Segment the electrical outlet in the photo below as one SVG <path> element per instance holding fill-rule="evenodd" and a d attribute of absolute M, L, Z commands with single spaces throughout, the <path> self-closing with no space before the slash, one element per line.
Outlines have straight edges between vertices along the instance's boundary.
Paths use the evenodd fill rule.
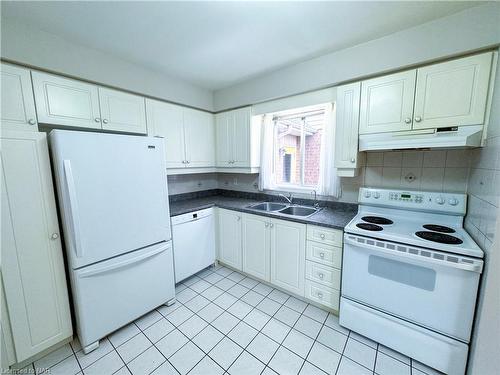
<path fill-rule="evenodd" d="M 237 177 L 234 177 L 233 180 L 233 185 L 238 185 L 238 181 Z"/>

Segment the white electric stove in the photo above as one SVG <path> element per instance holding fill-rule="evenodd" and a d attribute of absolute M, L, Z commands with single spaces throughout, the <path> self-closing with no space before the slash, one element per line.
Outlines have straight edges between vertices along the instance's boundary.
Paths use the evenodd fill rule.
<path fill-rule="evenodd" d="M 345 228 L 340 316 L 340 324 L 439 370 L 449 374 L 464 374 L 466 363 L 480 275 L 483 267 L 483 252 L 463 228 L 463 220 L 466 210 L 466 195 L 434 192 L 420 192 L 385 189 L 360 188 L 358 213 Z"/>

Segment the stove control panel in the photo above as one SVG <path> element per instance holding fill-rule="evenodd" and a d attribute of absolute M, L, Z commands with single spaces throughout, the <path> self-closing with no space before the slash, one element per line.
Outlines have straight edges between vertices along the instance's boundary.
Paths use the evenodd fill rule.
<path fill-rule="evenodd" d="M 399 208 L 405 208 L 422 211 L 452 214 L 457 215 L 465 215 L 467 195 L 461 194 L 435 192 L 411 191 L 391 189 L 371 188 L 360 188 L 359 196 L 358 200 L 360 204 Z"/>

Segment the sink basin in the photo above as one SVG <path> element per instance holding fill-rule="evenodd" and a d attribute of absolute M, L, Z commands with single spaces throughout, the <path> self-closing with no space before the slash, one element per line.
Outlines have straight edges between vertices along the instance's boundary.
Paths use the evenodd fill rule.
<path fill-rule="evenodd" d="M 270 212 L 271 211 L 276 211 L 281 210 L 287 207 L 285 204 L 278 203 L 272 202 L 261 202 L 263 203 L 253 204 L 255 205 L 250 205 L 249 208 L 257 210 L 266 211 Z"/>
<path fill-rule="evenodd" d="M 317 212 L 318 211 L 316 208 L 299 206 L 289 206 L 279 211 L 280 214 L 305 217 Z"/>

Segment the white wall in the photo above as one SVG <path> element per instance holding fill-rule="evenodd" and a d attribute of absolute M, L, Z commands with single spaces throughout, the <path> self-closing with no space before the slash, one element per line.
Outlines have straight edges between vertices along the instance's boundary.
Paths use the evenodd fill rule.
<path fill-rule="evenodd" d="M 55 35 L 4 19 L 1 19 L 1 58 L 71 76 L 88 80 L 158 98 L 211 111 L 213 107 L 213 95 L 212 91 L 200 88 L 171 76 L 152 71 L 100 51 L 72 43 Z"/>
<path fill-rule="evenodd" d="M 492 375 L 498 373 L 500 366 L 500 229 L 500 103 L 500 63 L 497 68 L 495 86 L 492 103 L 489 128 L 485 148 L 473 150 L 468 188 L 469 199 L 468 212 L 465 222 L 465 226 L 468 231 L 485 252 L 485 265 L 483 273 L 476 314 L 476 324 L 470 352 L 468 373 L 472 375 Z"/>
<path fill-rule="evenodd" d="M 500 44 L 500 3 L 492 3 L 467 9 L 458 13 L 381 38 L 297 64 L 215 92 L 214 97 L 214 106 L 216 111 L 256 103 L 335 85 L 342 82 L 422 63 L 495 45 Z"/>

